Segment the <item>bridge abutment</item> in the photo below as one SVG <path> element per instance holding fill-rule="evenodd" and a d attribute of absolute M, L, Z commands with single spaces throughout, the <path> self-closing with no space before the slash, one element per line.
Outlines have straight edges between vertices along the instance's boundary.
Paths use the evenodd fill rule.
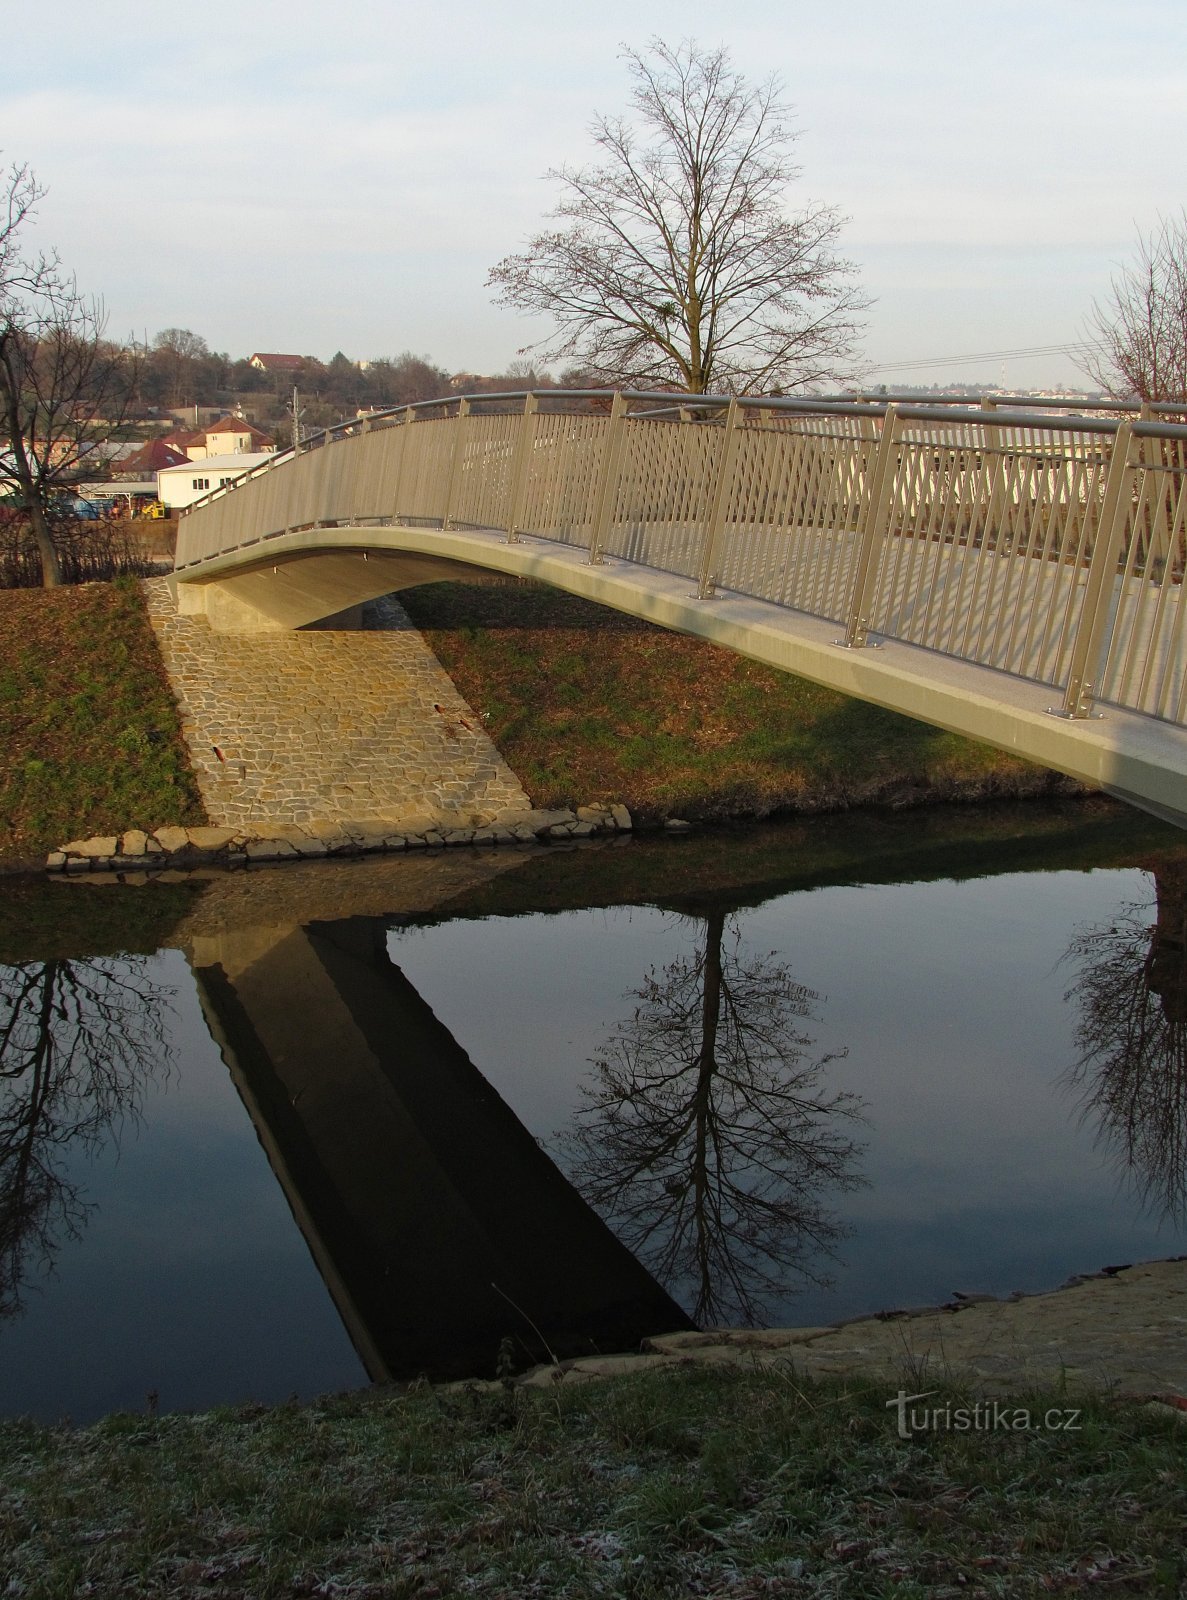
<path fill-rule="evenodd" d="M 146 583 L 150 610 L 208 816 L 215 826 L 248 827 L 279 823 L 334 824 L 380 819 L 456 827 L 482 826 L 505 814 L 530 812 L 532 803 L 435 657 L 399 607 L 387 602 L 379 626 L 349 629 L 337 626 L 338 612 L 321 625 L 295 630 L 271 619 L 266 626 L 217 632 L 207 614 L 176 608 L 165 579 Z M 242 617 L 230 604 L 220 613 L 225 621 Z"/>

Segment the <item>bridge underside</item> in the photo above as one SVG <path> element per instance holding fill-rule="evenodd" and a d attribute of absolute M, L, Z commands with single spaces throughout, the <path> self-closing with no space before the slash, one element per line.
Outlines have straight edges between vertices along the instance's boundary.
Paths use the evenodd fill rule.
<path fill-rule="evenodd" d="M 583 549 L 531 537 L 509 544 L 504 533 L 373 525 L 306 528 L 268 538 L 265 552 L 239 548 L 175 575 L 179 610 L 204 615 L 218 632 L 253 632 L 304 627 L 389 592 L 444 579 L 477 583 L 507 576 L 530 577 L 663 626 L 699 637 L 866 701 L 993 745 L 1096 786 L 1182 826 L 1187 826 L 1181 730 L 1140 714 L 1104 706 L 1102 716 L 1075 720 L 1050 714 L 1057 690 L 895 640 L 876 648 L 848 649 L 837 643 L 841 625 L 724 590 L 711 600 L 696 597 L 689 580 L 613 558 L 592 566 Z"/>

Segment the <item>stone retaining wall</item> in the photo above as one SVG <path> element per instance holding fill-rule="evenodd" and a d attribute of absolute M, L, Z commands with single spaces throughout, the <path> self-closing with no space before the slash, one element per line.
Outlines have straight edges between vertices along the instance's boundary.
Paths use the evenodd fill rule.
<path fill-rule="evenodd" d="M 206 865 L 237 867 L 253 863 L 461 846 L 521 845 L 583 839 L 599 834 L 629 832 L 633 824 L 625 806 L 546 810 L 505 809 L 490 823 L 460 825 L 440 816 L 406 814 L 402 819 L 382 818 L 308 824 L 276 823 L 258 828 L 165 826 L 150 834 L 140 830 L 71 841 L 47 855 L 47 868 L 70 873 L 93 871 L 135 872 Z"/>

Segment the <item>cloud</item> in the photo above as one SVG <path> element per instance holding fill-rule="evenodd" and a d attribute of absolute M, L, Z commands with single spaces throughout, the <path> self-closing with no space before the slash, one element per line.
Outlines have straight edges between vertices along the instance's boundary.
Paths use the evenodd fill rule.
<path fill-rule="evenodd" d="M 1005 0 L 986 10 L 918 0 L 899 8 L 852 0 L 843 14 L 801 1 L 751 0 L 728 18 L 706 0 L 653 0 L 644 19 L 624 0 L 566 13 L 545 0 L 524 0 L 513 10 L 462 0 L 445 7 L 377 0 L 340 0 L 331 20 L 313 0 L 262 0 L 235 16 L 193 15 L 175 27 L 143 0 L 110 0 L 102 7 L 67 7 L 50 74 L 28 74 L 0 90 L 0 149 L 32 164 L 49 189 L 36 230 L 112 308 L 112 326 L 188 325 L 235 352 L 269 337 L 278 348 L 425 349 L 449 366 L 496 366 L 525 341 L 523 324 L 488 303 L 485 271 L 537 228 L 555 193 L 540 177 L 550 167 L 589 156 L 588 124 L 593 112 L 626 109 L 630 85 L 618 49 L 657 34 L 729 43 L 738 66 L 755 79 L 779 72 L 796 107 L 802 179 L 792 203 L 820 197 L 851 217 L 843 242 L 875 300 L 870 339 L 927 354 L 928 335 L 899 311 L 899 287 L 935 285 L 958 300 L 961 285 L 994 288 L 963 299 L 964 349 L 1014 348 L 1038 315 L 1053 319 L 1045 343 L 1066 337 L 1095 274 L 1100 291 L 1137 231 L 1182 201 L 1177 163 L 1159 155 L 1187 144 L 1187 13 L 1132 0 L 1123 19 L 1101 0 L 1051 0 L 1041 7 Z M 6 19 L 6 55 L 17 62 L 44 59 L 43 19 L 28 10 Z M 1046 290 L 1074 259 L 1075 267 L 1061 302 Z"/>

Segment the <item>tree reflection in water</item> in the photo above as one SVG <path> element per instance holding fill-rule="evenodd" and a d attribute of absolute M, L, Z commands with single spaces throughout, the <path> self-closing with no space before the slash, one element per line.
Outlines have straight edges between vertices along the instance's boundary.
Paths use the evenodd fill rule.
<path fill-rule="evenodd" d="M 170 1051 L 163 1022 L 172 992 L 149 979 L 147 957 L 125 956 L 84 960 L 53 960 L 0 968 L 0 1317 L 20 1311 L 23 1280 L 34 1263 L 47 1269 L 59 1240 L 77 1235 L 90 1210 L 79 1187 L 67 1173 L 71 1147 L 94 1154 L 128 1121 L 139 1116 L 143 1084 L 150 1075 L 167 1071 Z"/>
<path fill-rule="evenodd" d="M 1075 1038 L 1079 1056 L 1067 1079 L 1080 1092 L 1083 1115 L 1099 1119 L 1101 1137 L 1116 1149 L 1145 1203 L 1176 1220 L 1187 1214 L 1187 862 L 1174 862 L 1155 869 L 1156 907 L 1152 924 L 1149 903 L 1127 905 L 1110 922 L 1083 929 L 1074 939 L 1067 955 L 1081 970 L 1066 998 L 1081 1006 Z"/>
<path fill-rule="evenodd" d="M 837 1054 L 806 1061 L 812 1038 L 796 1028 L 819 998 L 774 957 L 748 957 L 723 911 L 704 918 L 704 942 L 698 953 L 647 973 L 633 1015 L 610 1035 L 573 1124 L 555 1139 L 574 1184 L 667 1288 L 689 1290 L 690 1309 L 697 1322 L 760 1321 L 767 1301 L 784 1294 L 794 1280 L 827 1284 L 824 1263 L 846 1231 L 825 1205 L 825 1193 L 855 1189 L 865 1181 L 852 1168 L 860 1147 L 850 1135 L 862 1112 L 858 1097 L 823 1086 L 822 1071 Z"/>

